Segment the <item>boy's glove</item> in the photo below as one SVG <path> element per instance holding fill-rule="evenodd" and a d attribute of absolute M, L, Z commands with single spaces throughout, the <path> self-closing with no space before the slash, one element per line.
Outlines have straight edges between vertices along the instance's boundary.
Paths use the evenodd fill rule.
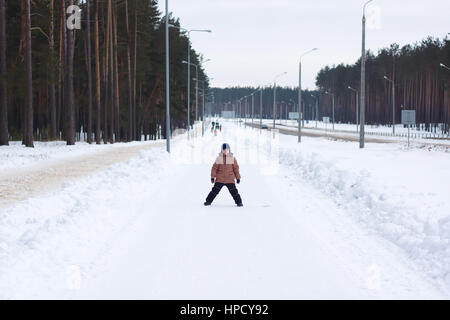
<path fill-rule="evenodd" d="M 211 183 L 214 184 L 215 182 L 215 178 L 211 178 Z"/>
<path fill-rule="evenodd" d="M 237 184 L 240 184 L 240 179 L 237 179 Z"/>

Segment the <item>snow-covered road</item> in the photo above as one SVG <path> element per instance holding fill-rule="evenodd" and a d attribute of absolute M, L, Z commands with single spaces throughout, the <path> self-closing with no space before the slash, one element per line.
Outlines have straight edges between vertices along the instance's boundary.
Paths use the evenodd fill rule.
<path fill-rule="evenodd" d="M 269 141 L 254 141 L 257 130 L 238 128 L 233 123 L 226 123 L 222 134 L 216 137 L 208 132 L 206 137 L 187 141 L 182 137 L 175 139 L 173 155 L 169 156 L 161 149 L 148 150 L 129 162 L 114 165 L 107 170 L 75 183 L 69 183 L 61 189 L 43 197 L 28 200 L 0 212 L 0 298 L 64 298 L 213 299 L 406 298 L 444 298 L 449 296 L 424 274 L 402 249 L 356 221 L 341 205 L 306 179 L 301 178 L 283 160 L 275 171 L 266 171 L 267 164 L 253 158 L 276 147 Z M 229 142 L 241 166 L 242 182 L 238 187 L 244 202 L 244 208 L 236 208 L 228 191 L 224 189 L 211 208 L 201 206 L 212 186 L 209 180 L 210 167 L 222 142 Z"/>

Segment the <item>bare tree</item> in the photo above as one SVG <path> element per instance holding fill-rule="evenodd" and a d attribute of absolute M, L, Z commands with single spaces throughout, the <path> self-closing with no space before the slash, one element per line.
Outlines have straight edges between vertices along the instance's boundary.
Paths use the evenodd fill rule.
<path fill-rule="evenodd" d="M 98 19 L 99 11 L 99 5 L 98 0 L 95 0 L 95 24 L 94 28 L 95 48 L 96 75 L 96 143 L 100 145 L 101 136 L 100 138 L 101 105 L 101 98 L 100 75 L 100 64 L 99 41 L 99 17 Z"/>
<path fill-rule="evenodd" d="M 88 123 L 87 134 L 88 136 L 87 141 L 90 145 L 93 141 L 92 140 L 92 103 L 93 105 L 92 98 L 92 66 L 91 55 L 92 57 L 91 48 L 91 37 L 90 14 L 90 0 L 87 0 L 86 3 L 87 13 L 86 11 L 87 17 L 87 54 L 88 76 Z"/>
<path fill-rule="evenodd" d="M 0 0 L 0 145 L 8 145 L 8 116 L 7 93 L 7 85 L 6 78 L 7 74 L 6 53 L 6 11 L 5 0 Z"/>
<path fill-rule="evenodd" d="M 109 39 L 109 47 L 106 48 L 109 50 L 110 66 L 109 74 L 110 88 L 110 116 L 110 143 L 114 143 L 114 113 L 115 115 L 114 106 L 114 67 L 114 61 L 113 38 L 113 30 L 112 7 L 112 0 L 109 0 L 108 13 Z"/>

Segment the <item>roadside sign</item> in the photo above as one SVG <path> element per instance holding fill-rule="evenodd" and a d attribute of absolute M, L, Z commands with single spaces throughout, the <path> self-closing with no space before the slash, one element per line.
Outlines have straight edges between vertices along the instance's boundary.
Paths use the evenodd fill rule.
<path fill-rule="evenodd" d="M 403 125 L 407 125 L 408 127 L 408 148 L 410 145 L 410 126 L 416 124 L 416 111 L 414 110 L 402 110 L 401 119 Z"/>
<path fill-rule="evenodd" d="M 414 110 L 402 110 L 401 117 L 402 124 L 407 125 L 415 125 L 416 123 L 416 111 Z"/>
<path fill-rule="evenodd" d="M 330 123 L 330 118 L 328 117 L 323 117 L 323 122 L 326 124 Z"/>
<path fill-rule="evenodd" d="M 289 112 L 289 115 L 288 116 L 290 120 L 298 120 L 299 118 L 299 113 L 297 112 Z"/>

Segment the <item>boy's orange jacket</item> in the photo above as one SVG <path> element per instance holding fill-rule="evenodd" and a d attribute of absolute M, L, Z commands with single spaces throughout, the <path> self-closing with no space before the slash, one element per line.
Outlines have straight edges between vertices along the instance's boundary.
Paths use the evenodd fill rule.
<path fill-rule="evenodd" d="M 235 184 L 235 179 L 241 179 L 238 162 L 234 157 L 232 153 L 227 154 L 227 155 L 221 152 L 212 167 L 211 172 L 211 178 L 216 178 L 216 182 L 218 183 L 231 184 Z"/>

